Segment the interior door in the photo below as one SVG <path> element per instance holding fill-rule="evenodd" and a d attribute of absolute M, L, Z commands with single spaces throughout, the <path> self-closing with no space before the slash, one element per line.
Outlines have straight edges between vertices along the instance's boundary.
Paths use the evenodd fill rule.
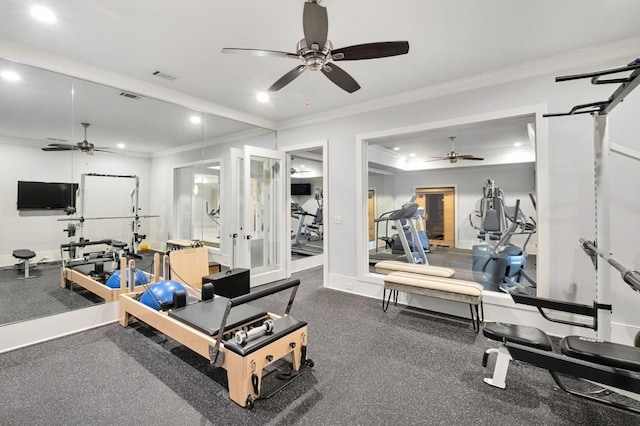
<path fill-rule="evenodd" d="M 375 190 L 368 190 L 368 229 L 369 241 L 375 241 Z"/>
<path fill-rule="evenodd" d="M 433 246 L 455 247 L 455 190 L 452 186 L 442 188 L 420 188 L 416 190 L 417 200 L 418 205 L 426 210 L 423 219 L 423 226 L 426 231 L 429 238 L 429 244 Z"/>
<path fill-rule="evenodd" d="M 244 146 L 243 213 L 242 249 L 244 253 L 244 265 L 251 268 L 251 287 L 286 278 L 287 274 L 286 265 L 286 241 L 284 237 L 287 228 L 284 220 L 290 216 L 285 204 L 287 175 L 286 156 L 284 152 L 248 146 Z"/>

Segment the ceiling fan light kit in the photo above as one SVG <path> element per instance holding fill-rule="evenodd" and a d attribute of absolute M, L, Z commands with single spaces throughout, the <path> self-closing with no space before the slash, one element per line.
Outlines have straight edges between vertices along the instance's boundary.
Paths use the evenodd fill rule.
<path fill-rule="evenodd" d="M 270 56 L 294 59 L 299 59 L 302 63 L 284 75 L 270 86 L 269 91 L 278 91 L 297 78 L 306 70 L 322 72 L 328 79 L 348 93 L 352 93 L 360 89 L 360 85 L 345 71 L 334 63 L 338 61 L 349 61 L 381 58 L 406 54 L 409 50 L 409 41 L 397 41 L 369 43 L 345 47 L 334 50 L 331 41 L 327 39 L 328 31 L 328 17 L 326 7 L 320 5 L 317 0 L 309 0 L 304 3 L 303 16 L 303 26 L 304 38 L 297 43 L 296 53 L 258 49 L 236 48 L 223 48 L 222 53 L 235 53 L 248 54 L 261 57 Z"/>

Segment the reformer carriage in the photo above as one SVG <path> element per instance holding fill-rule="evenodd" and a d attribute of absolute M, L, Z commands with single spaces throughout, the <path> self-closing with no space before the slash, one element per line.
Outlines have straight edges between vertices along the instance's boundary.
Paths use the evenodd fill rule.
<path fill-rule="evenodd" d="M 177 292 L 169 309 L 160 311 L 153 309 L 139 301 L 142 292 L 125 293 L 120 296 L 120 325 L 127 326 L 134 317 L 168 336 L 209 360 L 213 366 L 224 368 L 227 372 L 229 396 L 231 400 L 244 407 L 253 408 L 255 400 L 270 396 L 263 393 L 262 385 L 263 373 L 268 366 L 290 355 L 292 374 L 280 389 L 298 376 L 298 372 L 304 367 L 313 367 L 313 362 L 307 358 L 308 331 L 306 322 L 297 320 L 289 314 L 300 282 L 296 279 L 275 285 L 269 288 L 230 299 L 214 295 L 213 284 L 204 283 L 200 292 L 189 286 L 186 292 Z M 284 315 L 274 314 L 252 306 L 247 303 L 291 288 L 291 294 Z"/>

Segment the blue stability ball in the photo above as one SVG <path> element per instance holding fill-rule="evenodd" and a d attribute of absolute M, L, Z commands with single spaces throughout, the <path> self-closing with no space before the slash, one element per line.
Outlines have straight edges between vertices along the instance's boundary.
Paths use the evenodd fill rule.
<path fill-rule="evenodd" d="M 114 271 L 106 281 L 105 285 L 111 288 L 120 288 L 120 282 L 121 270 L 119 269 Z M 136 268 L 135 273 L 135 279 L 134 281 L 136 286 L 138 285 L 147 284 L 149 281 L 147 275 L 142 271 Z M 126 285 L 128 285 L 129 274 L 127 270 Z"/>
<path fill-rule="evenodd" d="M 179 282 L 171 280 L 164 280 L 166 281 L 161 281 L 150 286 L 141 296 L 139 300 L 140 302 L 149 307 L 156 310 L 161 310 L 161 304 L 173 303 L 173 294 L 180 290 L 186 291 L 185 287 Z"/>

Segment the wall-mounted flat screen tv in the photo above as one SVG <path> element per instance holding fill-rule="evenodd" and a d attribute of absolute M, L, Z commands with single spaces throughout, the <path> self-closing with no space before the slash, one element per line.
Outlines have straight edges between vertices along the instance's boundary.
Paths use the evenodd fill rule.
<path fill-rule="evenodd" d="M 291 186 L 291 194 L 292 196 L 299 195 L 311 195 L 311 184 L 309 183 L 292 183 Z"/>
<path fill-rule="evenodd" d="M 17 190 L 17 210 L 45 210 L 63 209 L 76 206 L 76 192 L 78 188 L 78 183 L 72 183 L 38 182 L 31 181 L 18 181 Z"/>

